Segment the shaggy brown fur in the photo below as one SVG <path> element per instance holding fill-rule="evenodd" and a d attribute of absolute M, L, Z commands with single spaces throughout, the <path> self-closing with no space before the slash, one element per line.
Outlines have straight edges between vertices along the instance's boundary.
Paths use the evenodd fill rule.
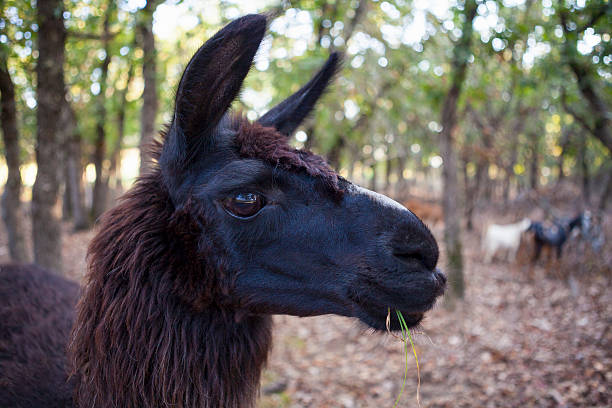
<path fill-rule="evenodd" d="M 67 381 L 68 376 L 65 350 L 74 316 L 74 308 L 78 295 L 78 285 L 33 265 L 1 265 L 0 270 L 0 347 L 0 407 L 47 408 L 63 408 L 72 406 L 72 394 L 73 384 Z"/>
<path fill-rule="evenodd" d="M 287 137 L 271 127 L 265 127 L 256 122 L 252 123 L 246 119 L 238 117 L 238 121 L 236 143 L 241 156 L 260 159 L 289 171 L 303 171 L 312 176 L 321 179 L 327 188 L 341 198 L 342 192 L 339 186 L 337 173 L 331 168 L 323 158 L 308 151 L 296 149 L 289 145 Z"/>
<path fill-rule="evenodd" d="M 74 373 L 77 377 L 76 400 L 80 407 L 249 407 L 254 405 L 262 367 L 266 360 L 271 341 L 271 318 L 259 316 L 236 317 L 233 310 L 220 302 L 231 284 L 232 277 L 224 263 L 223 251 L 215 242 L 215 236 L 204 215 L 189 206 L 175 211 L 162 187 L 158 169 L 151 174 L 141 178 L 120 204 L 102 218 L 98 234 L 89 247 L 89 271 L 84 295 L 78 305 L 78 314 L 70 350 Z M 197 236 L 205 236 L 204 241 L 199 241 Z"/>

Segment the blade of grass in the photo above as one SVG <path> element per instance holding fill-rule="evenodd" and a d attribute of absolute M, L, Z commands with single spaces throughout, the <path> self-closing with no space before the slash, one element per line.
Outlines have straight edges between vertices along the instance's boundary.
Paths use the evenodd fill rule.
<path fill-rule="evenodd" d="M 413 353 L 414 354 L 417 368 L 417 376 L 418 380 L 417 387 L 417 403 L 419 408 L 421 407 L 420 400 L 420 370 L 416 350 L 411 335 L 410 331 L 404 318 L 400 310 L 396 310 L 396 312 L 402 333 L 402 337 L 400 337 L 391 332 L 390 325 L 391 316 L 390 309 L 389 307 L 386 322 L 386 326 L 388 333 L 397 338 L 404 343 L 405 347 L 404 351 L 405 357 L 405 370 L 402 387 L 401 388 L 398 396 L 392 408 L 396 408 L 401 398 L 407 381 L 408 365 L 408 345 L 405 339 L 408 339 L 412 347 Z"/>
<path fill-rule="evenodd" d="M 408 366 L 408 352 L 404 327 L 400 320 L 400 325 L 402 332 L 402 338 L 392 333 L 390 329 L 390 318 L 391 314 L 390 312 L 390 308 L 388 308 L 388 312 L 386 324 L 388 332 L 395 337 L 396 337 L 402 341 L 405 348 L 404 355 L 405 353 L 405 369 L 402 386 L 393 406 L 393 408 L 397 407 L 403 393 L 405 386 L 407 382 Z"/>
<path fill-rule="evenodd" d="M 412 349 L 415 359 L 417 370 L 417 393 L 416 397 L 417 399 L 417 403 L 419 407 L 421 406 L 420 401 L 420 388 L 421 384 L 420 373 L 420 369 L 417 355 L 415 347 L 410 332 L 402 314 L 398 309 L 397 311 L 398 319 L 400 320 L 400 324 L 406 330 L 407 336 L 411 345 Z M 407 358 L 407 351 L 406 353 L 406 360 Z M 407 367 L 407 361 L 406 363 L 406 369 Z M 407 344 L 406 347 L 407 350 Z M 403 328 L 402 331 L 403 333 Z"/>

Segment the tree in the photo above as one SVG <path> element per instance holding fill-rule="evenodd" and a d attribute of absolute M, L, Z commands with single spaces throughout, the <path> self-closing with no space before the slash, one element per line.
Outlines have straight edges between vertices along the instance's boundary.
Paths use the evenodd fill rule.
<path fill-rule="evenodd" d="M 140 174 L 145 173 L 149 156 L 148 151 L 156 133 L 156 119 L 158 108 L 157 82 L 156 78 L 157 72 L 157 53 L 155 43 L 155 38 L 153 32 L 153 14 L 160 0 L 152 0 L 147 2 L 146 6 L 140 11 L 140 21 L 138 25 L 138 31 L 140 35 L 140 41 L 143 52 L 142 73 L 144 80 L 144 88 L 142 97 L 143 103 L 141 113 L 140 164 Z"/>
<path fill-rule="evenodd" d="M 133 61 L 130 61 L 128 66 L 126 82 L 124 88 L 119 90 L 118 95 L 118 105 L 116 114 L 117 134 L 110 157 L 109 176 L 113 176 L 117 183 L 116 187 L 119 192 L 122 188 L 121 179 L 119 172 L 120 160 L 120 154 L 125 135 L 127 103 L 127 95 L 129 87 L 134 75 L 134 65 Z"/>
<path fill-rule="evenodd" d="M 0 76 L 1 118 L 6 160 L 8 171 L 7 180 L 2 199 L 2 217 L 7 228 L 9 252 L 12 260 L 16 262 L 25 263 L 29 261 L 25 237 L 25 229 L 23 223 L 22 209 L 20 200 L 22 183 L 21 184 L 19 133 L 17 123 L 17 113 L 15 103 L 15 94 L 13 82 L 8 69 L 8 51 L 3 46 L 0 50 Z"/>
<path fill-rule="evenodd" d="M 609 32 L 610 15 L 612 15 L 612 6 L 609 2 L 601 1 L 595 1 L 583 10 L 570 10 L 564 6 L 563 2 L 559 2 L 558 11 L 565 40 L 562 46 L 564 61 L 576 78 L 578 88 L 581 94 L 588 104 L 591 121 L 565 104 L 566 110 L 575 117 L 584 128 L 600 141 L 612 153 L 612 132 L 610 128 L 610 118 L 612 114 L 609 110 L 604 100 L 599 94 L 598 89 L 602 88 L 597 79 L 597 75 L 590 61 L 580 56 L 577 47 L 579 37 L 588 29 L 592 30 L 598 21 L 605 18 Z M 571 21 L 572 16 L 577 21 Z"/>
<path fill-rule="evenodd" d="M 96 137 L 94 147 L 94 163 L 96 171 L 96 177 L 93 192 L 92 208 L 91 212 L 94 220 L 98 218 L 104 211 L 107 205 L 108 183 L 108 175 L 104 172 L 103 163 L 106 156 L 106 143 L 107 136 L 105 130 L 107 116 L 106 103 L 106 95 L 108 72 L 111 59 L 111 51 L 110 47 L 111 35 L 110 31 L 111 17 L 115 8 L 115 0 L 110 0 L 105 11 L 103 23 L 103 29 L 101 37 L 104 53 L 104 57 L 100 65 L 100 89 L 96 99 Z"/>
<path fill-rule="evenodd" d="M 455 133 L 457 122 L 457 106 L 462 87 L 465 79 L 468 61 L 471 54 L 471 47 L 473 27 L 472 23 L 476 13 L 477 6 L 475 0 L 466 0 L 463 9 L 464 20 L 461 37 L 454 47 L 452 61 L 451 84 L 443 102 L 441 115 L 440 152 L 443 159 L 443 182 L 444 186 L 443 201 L 444 220 L 445 224 L 444 235 L 448 266 L 448 273 L 450 288 L 449 294 L 451 297 L 463 298 L 464 290 L 463 265 L 460 222 L 462 215 L 459 209 L 459 196 L 457 155 L 455 145 Z"/>
<path fill-rule="evenodd" d="M 61 225 L 56 209 L 58 201 L 61 144 L 58 139 L 59 129 L 62 125 L 59 121 L 65 96 L 64 75 L 63 67 L 64 59 L 65 30 L 63 19 L 63 2 L 59 0 L 48 0 L 37 2 L 38 42 L 39 57 L 36 68 L 37 80 L 36 90 L 38 106 L 37 113 L 37 134 L 36 157 L 38 169 L 32 195 L 32 223 L 34 254 L 34 261 L 41 266 L 60 272 L 62 268 L 61 237 Z"/>
<path fill-rule="evenodd" d="M 83 230 L 89 227 L 89 221 L 88 214 L 85 208 L 82 176 L 83 170 L 81 162 L 82 158 L 82 145 L 80 132 L 73 107 L 68 101 L 65 101 L 62 111 L 62 118 L 65 148 L 66 155 L 65 160 L 65 185 L 64 208 L 69 209 L 70 215 L 73 221 L 74 231 Z"/>

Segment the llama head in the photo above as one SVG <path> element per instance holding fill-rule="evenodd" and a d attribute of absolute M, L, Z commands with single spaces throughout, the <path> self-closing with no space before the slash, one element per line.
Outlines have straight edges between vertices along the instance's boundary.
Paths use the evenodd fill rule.
<path fill-rule="evenodd" d="M 194 247 L 185 252 L 202 263 L 197 280 L 216 282 L 216 287 L 183 294 L 186 301 L 202 306 L 212 303 L 248 314 L 287 314 L 301 316 L 332 314 L 356 317 L 375 329 L 384 329 L 388 308 L 401 310 L 410 326 L 416 325 L 443 292 L 446 278 L 436 268 L 438 257 L 437 243 L 425 225 L 406 208 L 386 197 L 354 185 L 338 176 L 321 158 L 309 152 L 290 147 L 287 139 L 309 113 L 337 69 L 339 57 L 333 53 L 325 65 L 305 86 L 253 123 L 228 111 L 237 95 L 265 32 L 266 18 L 260 15 L 248 15 L 229 24 L 203 45 L 187 65 L 177 91 L 174 117 L 166 135 L 159 161 L 163 182 L 179 220 L 177 238 Z M 400 329 L 399 322 L 392 321 L 392 330 Z"/>

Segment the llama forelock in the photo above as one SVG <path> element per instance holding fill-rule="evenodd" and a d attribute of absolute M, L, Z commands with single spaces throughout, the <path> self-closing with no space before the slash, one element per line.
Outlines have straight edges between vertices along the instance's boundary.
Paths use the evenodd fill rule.
<path fill-rule="evenodd" d="M 305 150 L 296 149 L 289 144 L 287 137 L 271 127 L 266 127 L 256 122 L 250 122 L 244 118 L 237 118 L 237 131 L 234 142 L 241 157 L 259 159 L 287 171 L 294 172 L 303 172 L 322 181 L 325 188 L 336 199 L 341 198 L 344 192 L 339 183 L 340 177 L 327 163 L 322 157 Z"/>

